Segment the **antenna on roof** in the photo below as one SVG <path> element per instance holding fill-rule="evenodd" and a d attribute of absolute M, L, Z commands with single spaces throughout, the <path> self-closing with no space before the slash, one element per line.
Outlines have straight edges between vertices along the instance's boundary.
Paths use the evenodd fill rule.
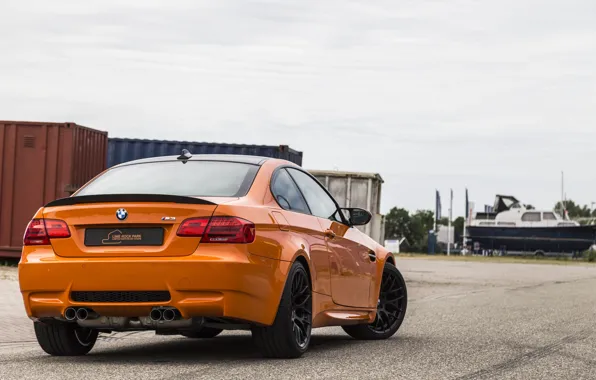
<path fill-rule="evenodd" d="M 192 155 L 187 149 L 183 149 L 182 152 L 182 154 L 178 157 L 176 158 L 179 160 L 183 160 L 181 161 L 185 164 L 189 158 L 190 159 L 192 156 Z"/>

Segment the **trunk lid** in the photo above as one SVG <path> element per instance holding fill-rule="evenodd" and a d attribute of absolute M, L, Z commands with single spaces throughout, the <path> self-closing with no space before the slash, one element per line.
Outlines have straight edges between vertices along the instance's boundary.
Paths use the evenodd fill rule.
<path fill-rule="evenodd" d="M 176 234 L 179 226 L 185 219 L 199 217 L 211 217 L 218 205 L 208 200 L 188 197 L 169 196 L 129 195 L 122 196 L 110 195 L 108 196 L 91 196 L 73 197 L 51 202 L 44 210 L 44 218 L 61 220 L 67 223 L 72 235 L 68 238 L 50 240 L 56 255 L 64 257 L 142 257 L 185 256 L 193 254 L 197 250 L 201 237 L 180 237 Z"/>

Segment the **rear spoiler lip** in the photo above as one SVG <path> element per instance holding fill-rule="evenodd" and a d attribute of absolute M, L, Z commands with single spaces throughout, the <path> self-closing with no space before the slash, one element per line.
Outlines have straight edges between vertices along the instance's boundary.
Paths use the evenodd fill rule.
<path fill-rule="evenodd" d="M 45 205 L 44 207 L 53 207 L 75 205 L 81 204 L 104 203 L 116 203 L 120 202 L 124 203 L 131 202 L 171 203 L 186 204 L 211 205 L 217 205 L 217 204 L 207 200 L 187 196 L 183 196 L 159 194 L 103 194 L 101 195 L 73 196 L 59 199 L 52 201 Z"/>

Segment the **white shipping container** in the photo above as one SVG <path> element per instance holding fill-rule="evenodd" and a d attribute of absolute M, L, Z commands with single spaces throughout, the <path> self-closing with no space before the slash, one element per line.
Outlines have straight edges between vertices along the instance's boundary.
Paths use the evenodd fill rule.
<path fill-rule="evenodd" d="M 308 171 L 319 180 L 319 182 L 325 186 L 341 207 L 356 207 L 368 210 L 373 216 L 371 222 L 365 226 L 356 227 L 368 235 L 376 241 L 380 243 L 384 243 L 384 229 L 385 225 L 384 216 L 380 214 L 381 189 L 384 181 L 378 173 L 369 173 L 315 170 Z"/>

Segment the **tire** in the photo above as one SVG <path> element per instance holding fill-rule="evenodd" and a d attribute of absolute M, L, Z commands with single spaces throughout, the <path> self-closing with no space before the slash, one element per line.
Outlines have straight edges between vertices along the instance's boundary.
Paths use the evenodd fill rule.
<path fill-rule="evenodd" d="M 389 338 L 395 334 L 403 323 L 407 307 L 407 287 L 402 275 L 396 267 L 390 264 L 386 264 L 384 268 L 378 305 L 377 315 L 373 323 L 364 325 L 362 324 L 342 327 L 345 332 L 352 337 L 359 340 L 380 340 Z"/>
<path fill-rule="evenodd" d="M 299 262 L 295 262 L 292 266 L 288 275 L 276 317 L 272 326 L 253 326 L 252 331 L 253 340 L 263 356 L 270 358 L 298 358 L 306 352 L 310 343 L 312 326 L 312 292 L 309 278 L 306 268 Z"/>
<path fill-rule="evenodd" d="M 200 330 L 196 331 L 186 331 L 181 333 L 182 336 L 193 339 L 198 339 L 202 338 L 205 339 L 214 338 L 222 332 L 223 330 L 221 329 L 205 327 L 202 327 Z"/>
<path fill-rule="evenodd" d="M 69 323 L 54 321 L 52 323 L 34 322 L 34 328 L 38 343 L 45 352 L 53 356 L 79 356 L 86 355 L 94 346 L 98 337 L 98 331 L 96 330 L 83 328 L 74 323 Z"/>

